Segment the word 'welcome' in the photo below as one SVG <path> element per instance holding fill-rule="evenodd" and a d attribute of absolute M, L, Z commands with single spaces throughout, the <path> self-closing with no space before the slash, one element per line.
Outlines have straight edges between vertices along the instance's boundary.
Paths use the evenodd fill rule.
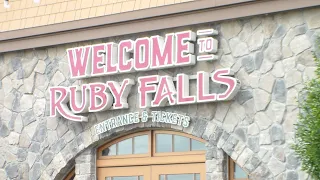
<path fill-rule="evenodd" d="M 69 49 L 67 49 L 71 78 L 84 78 L 94 76 L 100 76 L 121 73 L 126 73 L 136 71 L 143 71 L 173 67 L 193 65 L 196 63 L 195 50 L 196 33 L 189 31 L 185 31 L 181 32 L 168 34 L 164 38 L 160 36 L 156 36 L 141 38 L 139 38 L 134 41 L 130 39 L 120 41 L 118 44 L 113 42 Z M 218 44 L 217 40 L 211 37 L 198 38 L 199 53 L 209 53 L 211 54 L 216 52 Z M 202 37 L 205 31 L 209 35 L 213 35 L 215 31 L 213 30 L 203 30 L 198 32 Z"/>

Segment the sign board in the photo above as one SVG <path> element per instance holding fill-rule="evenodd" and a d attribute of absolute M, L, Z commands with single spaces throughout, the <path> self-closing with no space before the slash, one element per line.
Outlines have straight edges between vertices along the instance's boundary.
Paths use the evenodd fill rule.
<path fill-rule="evenodd" d="M 78 114 L 118 109 L 124 109 L 129 108 L 128 101 L 128 96 L 133 86 L 137 83 L 139 108 L 146 108 L 159 107 L 168 105 L 171 106 L 185 104 L 201 103 L 230 100 L 234 97 L 240 86 L 239 82 L 236 78 L 232 77 L 233 73 L 230 69 L 217 69 L 212 73 L 202 71 L 196 72 L 197 92 L 194 96 L 189 94 L 189 84 L 190 76 L 183 73 L 177 74 L 176 77 L 155 75 L 151 75 L 138 77 L 137 82 L 133 79 L 128 78 L 123 80 L 122 82 L 110 81 L 103 83 L 98 83 L 82 84 L 81 86 L 61 87 L 50 87 L 50 116 L 62 116 L 68 120 L 77 121 L 88 121 L 88 117 Z M 219 33 L 213 29 L 206 29 L 195 32 L 191 31 L 186 31 L 168 34 L 164 37 L 158 36 L 139 38 L 135 40 L 127 39 L 123 40 L 118 43 L 111 42 L 67 49 L 68 60 L 69 64 L 71 77 L 76 79 L 103 76 L 109 76 L 119 74 L 179 67 L 195 65 L 197 61 L 208 61 L 217 60 L 216 54 L 218 47 L 218 41 L 213 37 Z M 209 82 L 226 85 L 227 89 L 223 92 L 217 93 L 210 93 L 209 88 Z"/>

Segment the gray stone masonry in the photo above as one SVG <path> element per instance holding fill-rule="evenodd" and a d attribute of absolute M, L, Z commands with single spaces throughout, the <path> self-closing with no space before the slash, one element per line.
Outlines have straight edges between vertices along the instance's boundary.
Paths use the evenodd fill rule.
<path fill-rule="evenodd" d="M 74 165 L 76 172 L 76 180 L 96 179 L 96 148 L 115 137 L 119 137 L 123 134 L 154 128 L 164 128 L 170 130 L 176 130 L 202 138 L 207 141 L 206 166 L 207 180 L 227 180 L 227 157 L 229 156 L 250 175 L 250 179 L 257 180 L 283 180 L 304 180 L 309 178 L 307 174 L 301 171 L 301 163 L 289 146 L 294 142 L 295 125 L 299 111 L 297 101 L 305 83 L 314 76 L 315 64 L 313 60 L 313 50 L 319 56 L 319 48 L 315 48 L 315 40 L 320 34 L 320 8 L 311 8 L 211 23 L 201 25 L 182 27 L 119 37 L 102 39 L 43 48 L 4 53 L 0 54 L 0 180 L 7 180 L 48 180 L 52 179 L 61 180 Z M 198 71 L 212 72 L 220 68 L 231 68 L 235 73 L 235 77 L 241 81 L 241 89 L 233 101 L 193 105 L 175 106 L 160 108 L 161 110 L 185 114 L 191 117 L 190 127 L 186 128 L 171 127 L 167 125 L 147 123 L 118 129 L 98 136 L 94 134 L 94 125 L 116 115 L 132 112 L 139 111 L 137 101 L 137 85 L 133 87 L 128 99 L 130 108 L 126 110 L 108 111 L 89 114 L 89 122 L 85 123 L 72 122 L 60 117 L 58 118 L 49 117 L 49 93 L 48 88 L 52 86 L 68 86 L 85 83 L 98 82 L 105 82 L 109 80 L 121 81 L 128 77 L 137 80 L 138 77 L 149 74 L 169 75 L 176 76 L 179 72 L 193 75 Z M 122 39 L 144 37 L 188 30 L 195 30 L 210 28 L 216 29 L 220 33 L 215 37 L 219 40 L 218 60 L 213 62 L 198 62 L 195 66 L 162 70 L 150 72 L 143 72 L 78 80 L 70 79 L 66 50 L 68 48 L 108 42 L 117 42 Z M 190 85 L 191 93 L 195 92 L 195 82 L 191 80 Z M 219 86 L 212 84 L 213 91 Z"/>

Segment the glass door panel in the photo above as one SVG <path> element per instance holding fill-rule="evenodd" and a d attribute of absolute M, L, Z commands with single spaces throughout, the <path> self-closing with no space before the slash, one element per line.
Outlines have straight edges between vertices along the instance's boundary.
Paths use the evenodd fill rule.
<path fill-rule="evenodd" d="M 160 175 L 160 180 L 200 180 L 200 174 L 169 174 L 167 175 Z"/>
<path fill-rule="evenodd" d="M 164 165 L 152 166 L 152 180 L 205 180 L 206 175 L 205 170 L 205 164 L 203 163 L 198 163 L 194 164 L 184 164 Z"/>
<path fill-rule="evenodd" d="M 135 167 L 127 167 L 107 168 L 98 168 L 98 173 L 97 171 L 98 176 L 98 180 L 151 180 L 150 176 L 151 172 L 151 166 L 139 166 Z"/>
<path fill-rule="evenodd" d="M 126 176 L 122 177 L 107 177 L 106 180 L 143 180 L 144 179 L 143 176 L 129 176 L 125 177 Z"/>

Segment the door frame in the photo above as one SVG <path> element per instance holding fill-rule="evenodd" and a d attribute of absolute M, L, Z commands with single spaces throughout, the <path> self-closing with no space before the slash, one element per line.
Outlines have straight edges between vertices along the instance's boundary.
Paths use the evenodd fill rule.
<path fill-rule="evenodd" d="M 161 133 L 168 134 L 177 135 L 185 137 L 199 141 L 205 144 L 206 143 L 203 139 L 187 134 L 179 132 L 174 131 L 154 130 L 149 130 L 127 135 L 114 140 L 105 144 L 101 146 L 97 149 L 97 175 L 98 179 L 103 179 L 106 177 L 108 177 L 107 172 L 112 172 L 111 175 L 118 171 L 127 176 L 138 176 L 138 174 L 133 172 L 144 172 L 145 169 L 152 168 L 155 170 L 159 169 L 166 170 L 169 174 L 173 172 L 173 169 L 176 173 L 183 172 L 184 174 L 189 173 L 197 173 L 201 174 L 201 180 L 205 180 L 205 173 L 206 169 L 205 164 L 206 159 L 205 158 L 206 150 L 196 151 L 192 151 L 191 147 L 192 141 L 190 139 L 190 151 L 182 152 L 160 153 L 156 153 L 155 148 L 156 148 L 155 143 L 156 137 L 155 139 L 156 134 Z M 135 155 L 102 156 L 102 151 L 106 148 L 126 139 L 143 135 L 149 135 L 148 142 L 148 153 Z M 149 176 L 149 174 L 145 172 L 145 176 Z M 191 168 L 191 166 L 195 166 Z"/>
<path fill-rule="evenodd" d="M 97 170 L 97 174 L 98 180 L 106 180 L 106 177 L 112 177 L 131 176 L 144 176 L 144 180 L 151 180 L 151 166 L 131 166 L 129 167 L 120 167 L 102 168 L 98 168 Z"/>
<path fill-rule="evenodd" d="M 206 170 L 205 163 L 193 163 L 191 164 L 178 164 L 162 165 L 152 166 L 152 172 L 151 174 L 152 180 L 160 180 L 160 175 L 164 175 L 185 174 L 200 174 L 200 180 L 205 180 L 206 178 Z"/>
<path fill-rule="evenodd" d="M 200 180 L 205 180 L 206 176 L 206 172 L 205 163 L 191 163 L 189 164 L 180 164 L 158 165 L 140 166 L 118 167 L 98 168 L 98 180 L 105 180 L 107 176 L 108 177 L 113 177 L 134 176 L 143 176 L 145 180 L 160 180 L 160 175 L 164 175 L 185 174 L 200 174 Z"/>

